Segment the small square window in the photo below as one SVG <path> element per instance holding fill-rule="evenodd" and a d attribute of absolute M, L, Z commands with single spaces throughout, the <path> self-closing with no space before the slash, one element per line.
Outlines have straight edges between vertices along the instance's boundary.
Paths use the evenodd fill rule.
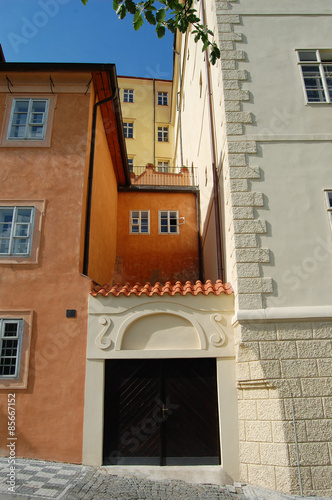
<path fill-rule="evenodd" d="M 134 101 L 134 90 L 128 89 L 124 89 L 123 92 L 123 102 L 133 103 Z"/>
<path fill-rule="evenodd" d="M 45 214 L 45 208 L 46 204 L 45 200 L 0 200 L 0 268 L 2 264 L 20 265 L 37 264 L 39 257 L 41 230 L 43 217 Z"/>
<path fill-rule="evenodd" d="M 157 167 L 159 172 L 169 172 L 169 161 L 158 161 Z"/>
<path fill-rule="evenodd" d="M 168 142 L 169 140 L 169 131 L 168 127 L 167 127 L 161 126 L 163 127 L 158 127 L 158 142 Z"/>
<path fill-rule="evenodd" d="M 44 140 L 45 137 L 49 100 L 29 99 L 13 99 L 12 111 L 8 131 L 7 140 Z"/>
<path fill-rule="evenodd" d="M 127 159 L 128 163 L 129 171 L 132 172 L 133 172 L 134 162 L 133 158 L 129 158 Z"/>
<path fill-rule="evenodd" d="M 0 209 L 0 256 L 19 256 L 26 257 L 30 255 L 33 231 L 34 214 L 35 210 L 34 207 L 8 207 L 10 206 L 2 207 Z"/>
<path fill-rule="evenodd" d="M 150 232 L 150 212 L 148 211 L 136 210 L 138 211 L 130 211 L 130 234 L 149 234 Z"/>
<path fill-rule="evenodd" d="M 163 105 L 167 106 L 168 104 L 168 93 L 166 92 L 158 92 L 158 96 L 157 99 L 158 105 Z"/>
<path fill-rule="evenodd" d="M 327 209 L 330 219 L 332 225 L 332 190 L 330 191 L 325 191 L 326 195 L 327 207 Z"/>
<path fill-rule="evenodd" d="M 6 98 L 5 110 L 0 142 L 0 146 L 13 148 L 22 147 L 50 147 L 54 113 L 57 97 L 56 95 L 39 96 L 31 98 L 18 95 L 9 94 Z"/>
<path fill-rule="evenodd" d="M 179 234 L 179 220 L 178 211 L 159 211 L 159 233 L 162 234 Z"/>
<path fill-rule="evenodd" d="M 23 328 L 23 319 L 0 319 L 0 378 L 15 379 L 19 378 L 19 371 L 21 348 Z"/>
<path fill-rule="evenodd" d="M 125 122 L 123 123 L 124 137 L 127 138 L 133 138 L 133 130 L 134 126 L 133 122 Z"/>

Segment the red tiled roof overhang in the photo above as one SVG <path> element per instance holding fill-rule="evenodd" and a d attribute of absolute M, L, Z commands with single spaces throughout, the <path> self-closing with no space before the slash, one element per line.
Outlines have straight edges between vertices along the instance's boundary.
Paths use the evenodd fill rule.
<path fill-rule="evenodd" d="M 110 152 L 118 185 L 125 186 L 130 184 L 126 148 L 123 131 L 122 117 L 119 96 L 100 106 L 100 110 L 104 125 L 106 137 Z M 117 90 L 118 84 L 114 64 L 108 70 L 92 71 L 92 77 L 98 102 L 110 97 Z"/>
<path fill-rule="evenodd" d="M 139 296 L 144 295 L 148 296 L 159 295 L 159 296 L 168 295 L 172 296 L 178 293 L 183 296 L 190 294 L 194 296 L 200 294 L 207 295 L 211 294 L 216 295 L 224 294 L 229 295 L 233 293 L 233 291 L 230 284 L 223 284 L 221 280 L 217 280 L 214 284 L 210 279 L 203 283 L 199 280 L 194 283 L 187 281 L 185 284 L 178 281 L 174 284 L 167 282 L 163 285 L 158 282 L 152 285 L 148 282 L 143 285 L 139 283 L 132 285 L 128 283 L 124 285 L 102 285 L 104 286 L 95 285 L 90 294 L 95 297 L 101 295 L 106 297 L 109 295 L 118 296 L 122 294 L 126 296 L 134 295 Z"/>

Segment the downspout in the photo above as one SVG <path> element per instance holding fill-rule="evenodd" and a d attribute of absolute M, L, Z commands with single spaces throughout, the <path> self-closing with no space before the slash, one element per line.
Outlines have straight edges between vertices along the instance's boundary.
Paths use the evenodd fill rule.
<path fill-rule="evenodd" d="M 210 125 L 211 145 L 213 161 L 212 167 L 213 171 L 213 185 L 214 195 L 215 217 L 216 242 L 217 244 L 217 257 L 218 279 L 223 280 L 224 270 L 223 266 L 222 251 L 223 245 L 220 227 L 221 222 L 219 204 L 219 184 L 216 149 L 215 138 L 215 133 L 213 117 L 212 95 L 211 88 L 211 78 L 209 57 L 207 51 L 205 56 L 206 60 L 207 79 L 208 87 L 208 94 Z M 202 23 L 206 26 L 206 17 L 204 0 L 202 0 Z"/>
<path fill-rule="evenodd" d="M 198 251 L 199 267 L 199 278 L 202 282 L 205 281 L 204 269 L 203 268 L 202 261 L 203 263 L 202 256 L 202 247 L 200 229 L 200 192 L 199 190 L 195 193 L 196 203 L 197 224 Z"/>
<path fill-rule="evenodd" d="M 100 101 L 94 104 L 93 113 L 92 125 L 91 138 L 91 144 L 89 162 L 88 188 L 87 203 L 87 208 L 85 230 L 84 252 L 83 265 L 83 275 L 88 276 L 89 251 L 90 235 L 91 214 L 92 200 L 93 173 L 94 169 L 95 138 L 96 134 L 97 111 L 99 106 L 113 100 L 117 97 L 118 93 L 118 88 L 113 88 L 111 96 Z"/>
<path fill-rule="evenodd" d="M 156 149 L 156 105 L 155 86 L 155 80 L 153 77 L 153 164 L 155 167 L 156 161 L 156 153 L 155 155 Z"/>
<path fill-rule="evenodd" d="M 179 128 L 180 148 L 180 155 L 181 163 L 180 167 L 184 167 L 183 156 L 182 133 L 182 129 L 181 110 L 181 104 L 182 84 L 182 77 L 181 58 L 181 54 L 175 50 L 173 49 L 176 54 L 178 55 L 179 61 L 179 74 L 180 92 L 177 93 L 177 110 L 179 114 Z"/>

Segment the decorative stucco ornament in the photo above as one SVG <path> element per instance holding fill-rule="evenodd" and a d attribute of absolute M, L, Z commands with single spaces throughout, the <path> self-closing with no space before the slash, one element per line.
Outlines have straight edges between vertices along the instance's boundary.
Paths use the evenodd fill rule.
<path fill-rule="evenodd" d="M 112 320 L 104 316 L 99 317 L 99 323 L 104 326 L 100 333 L 98 334 L 96 338 L 95 343 L 98 348 L 103 349 L 103 350 L 111 347 L 113 343 L 112 342 L 110 338 L 105 338 L 106 334 L 107 334 L 112 324 Z"/>
<path fill-rule="evenodd" d="M 226 335 L 224 331 L 219 322 L 223 321 L 222 320 L 222 316 L 219 314 L 212 314 L 210 317 L 211 322 L 213 323 L 217 330 L 217 332 L 212 334 L 209 339 L 211 345 L 215 346 L 216 347 L 220 347 L 224 345 L 226 341 Z"/>

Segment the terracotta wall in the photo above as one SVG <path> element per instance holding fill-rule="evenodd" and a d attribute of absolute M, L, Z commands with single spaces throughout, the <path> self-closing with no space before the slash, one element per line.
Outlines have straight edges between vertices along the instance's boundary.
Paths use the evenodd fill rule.
<path fill-rule="evenodd" d="M 81 462 L 85 367 L 87 309 L 90 281 L 79 274 L 79 254 L 82 210 L 82 199 L 90 96 L 82 94 L 58 94 L 54 118 L 51 148 L 0 148 L 0 200 L 46 200 L 46 208 L 42 223 L 38 264 L 16 265 L 0 264 L 0 310 L 13 311 L 13 318 L 17 309 L 34 310 L 32 333 L 29 375 L 27 389 L 15 389 L 16 399 L 16 456 L 68 462 Z M 7 395 L 13 390 L 0 390 L 0 454 L 7 456 Z M 76 309 L 76 318 L 66 319 L 66 309 Z"/>
<path fill-rule="evenodd" d="M 107 142 L 101 116 L 99 109 L 97 117 L 97 123 L 96 144 L 94 162 L 93 187 L 91 217 L 90 242 L 88 276 L 101 285 L 112 280 L 116 255 L 117 206 L 117 183 Z"/>
<path fill-rule="evenodd" d="M 194 281 L 199 279 L 199 259 L 197 225 L 196 204 L 196 197 L 193 193 L 128 192 L 119 194 L 117 244 L 117 263 L 114 281 L 118 283 L 131 282 L 164 282 L 169 280 L 173 282 L 179 280 L 184 282 L 188 280 Z M 158 210 L 179 210 L 179 217 L 185 217 L 185 224 L 180 226 L 180 234 L 168 235 L 169 234 L 158 235 Z M 150 210 L 150 234 L 129 234 L 129 222 L 130 210 Z"/>

